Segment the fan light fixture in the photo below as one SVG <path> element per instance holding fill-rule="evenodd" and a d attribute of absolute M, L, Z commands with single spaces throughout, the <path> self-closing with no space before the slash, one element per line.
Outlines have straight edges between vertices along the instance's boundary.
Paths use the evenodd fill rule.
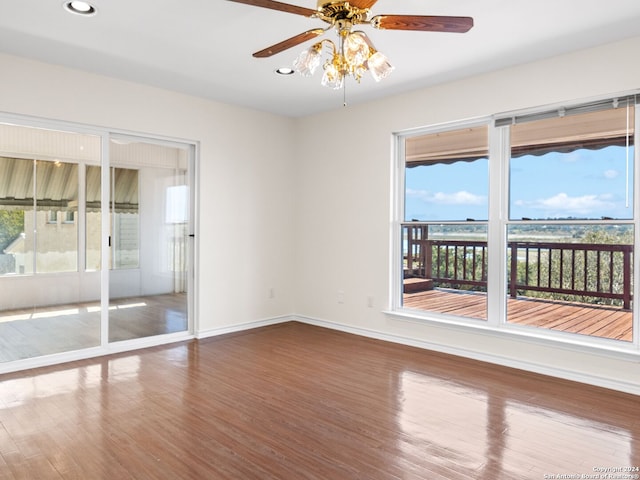
<path fill-rule="evenodd" d="M 317 19 L 330 25 L 326 28 L 315 28 L 296 35 L 254 53 L 254 58 L 267 58 L 320 36 L 329 30 L 335 29 L 339 38 L 338 46 L 330 40 L 321 40 L 299 54 L 294 63 L 294 67 L 302 76 L 312 76 L 322 62 L 323 54 L 328 57 L 323 64 L 322 85 L 337 89 L 345 86 L 345 77 L 351 76 L 359 82 L 366 71 L 370 72 L 375 80 L 379 81 L 388 76 L 394 68 L 383 54 L 375 49 L 365 32 L 352 30 L 355 25 L 368 25 L 376 29 L 433 32 L 464 33 L 474 26 L 472 17 L 420 15 L 400 15 L 386 14 L 370 17 L 370 10 L 378 0 L 317 0 L 317 9 L 312 9 L 275 0 L 228 0 L 230 1 Z"/>
<path fill-rule="evenodd" d="M 366 34 L 361 31 L 352 31 L 352 25 L 349 21 L 340 20 L 337 24 L 339 39 L 339 48 L 332 40 L 325 39 L 302 51 L 293 63 L 294 69 L 303 76 L 312 76 L 322 62 L 322 54 L 328 49 L 329 56 L 323 65 L 324 73 L 320 84 L 335 89 L 343 88 L 345 77 L 350 75 L 359 83 L 364 73 L 369 70 L 376 83 L 385 78 L 395 69 L 389 62 L 385 55 L 375 49 Z"/>

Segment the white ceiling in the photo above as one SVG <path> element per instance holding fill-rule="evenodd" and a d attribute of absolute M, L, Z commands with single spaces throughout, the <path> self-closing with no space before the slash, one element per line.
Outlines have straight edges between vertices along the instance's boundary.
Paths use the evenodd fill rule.
<path fill-rule="evenodd" d="M 4 0 L 0 6 L 0 51 L 43 61 L 288 116 L 297 117 L 342 107 L 343 93 L 320 86 L 320 72 L 307 78 L 296 75 L 282 77 L 273 73 L 277 67 L 290 65 L 297 54 L 313 41 L 266 59 L 254 59 L 252 53 L 309 29 L 327 26 L 322 21 L 282 12 L 221 0 L 92 0 L 98 11 L 96 16 L 84 18 L 63 10 L 64 0 Z M 474 18 L 475 26 L 466 34 L 378 30 L 362 25 L 379 51 L 384 52 L 396 68 L 390 77 L 377 84 L 367 75 L 359 85 L 352 81 L 347 83 L 347 100 L 351 105 L 483 72 L 640 35 L 640 0 L 421 0 L 380 0 L 372 9 L 373 14 L 403 14 L 469 16 Z M 317 0 L 290 0 L 292 4 L 314 9 Z"/>

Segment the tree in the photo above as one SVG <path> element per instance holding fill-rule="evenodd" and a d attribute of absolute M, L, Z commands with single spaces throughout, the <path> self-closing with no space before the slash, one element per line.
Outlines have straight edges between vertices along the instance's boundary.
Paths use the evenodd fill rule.
<path fill-rule="evenodd" d="M 24 230 L 24 210 L 0 210 L 0 253 L 16 239 Z"/>
<path fill-rule="evenodd" d="M 612 293 L 622 294 L 625 286 L 622 252 L 603 252 L 580 250 L 562 252 L 543 248 L 537 252 L 535 259 L 528 264 L 523 261 L 518 261 L 517 270 L 518 284 L 536 285 L 552 289 L 566 289 L 590 292 L 606 292 L 611 288 Z M 618 230 L 603 227 L 584 231 L 573 245 L 586 244 L 615 245 L 620 244 L 633 245 L 633 232 L 629 229 Z M 556 292 L 541 292 L 519 288 L 519 294 L 525 294 L 530 297 L 597 304 L 622 305 L 621 300 Z"/>

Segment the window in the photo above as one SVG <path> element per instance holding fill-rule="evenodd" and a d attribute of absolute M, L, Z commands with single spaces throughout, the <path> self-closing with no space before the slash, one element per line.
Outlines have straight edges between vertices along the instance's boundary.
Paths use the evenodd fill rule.
<path fill-rule="evenodd" d="M 111 205 L 110 204 L 112 223 L 112 269 L 137 268 L 139 263 L 139 232 L 138 169 L 112 168 L 111 173 L 112 186 Z"/>
<path fill-rule="evenodd" d="M 403 292 L 402 307 L 486 320 L 487 267 L 488 171 L 488 129 L 486 124 L 460 129 L 454 129 L 413 136 L 405 138 L 404 219 L 401 227 L 402 243 Z M 465 303 L 453 301 L 462 295 L 467 299 Z"/>
<path fill-rule="evenodd" d="M 35 162 L 36 187 L 35 217 L 27 216 L 27 224 L 29 218 L 33 218 L 35 222 L 36 242 L 36 273 L 73 272 L 78 270 L 78 247 L 77 228 L 73 225 L 64 225 L 58 222 L 58 212 L 67 210 L 73 212 L 77 209 L 78 199 L 78 164 L 59 161 L 43 161 L 39 160 Z M 57 222 L 49 228 L 43 228 L 53 213 Z M 27 239 L 32 230 L 27 228 Z"/>
<path fill-rule="evenodd" d="M 95 271 L 100 270 L 101 264 L 101 167 L 94 165 L 86 165 L 85 176 L 85 217 L 84 221 L 85 229 L 85 267 L 87 271 Z"/>
<path fill-rule="evenodd" d="M 406 315 L 436 321 L 486 325 L 491 328 L 570 341 L 577 340 L 600 346 L 638 349 L 638 320 L 634 320 L 634 281 L 637 220 L 637 194 L 635 138 L 635 95 L 500 118 L 491 124 L 459 123 L 450 128 L 436 127 L 397 136 L 399 171 L 404 173 L 397 182 L 397 198 L 394 309 Z"/>
<path fill-rule="evenodd" d="M 48 273 L 77 271 L 77 230 L 74 225 L 62 225 L 58 223 L 58 211 L 68 211 L 73 215 L 77 208 L 78 192 L 78 167 L 75 163 L 0 157 L 0 169 L 3 173 L 3 186 L 0 195 L 0 211 L 4 212 L 0 220 L 0 228 L 2 240 L 2 257 L 0 274 Z"/>
<path fill-rule="evenodd" d="M 139 170 L 113 167 L 110 169 L 111 195 L 110 202 L 111 248 L 110 265 L 112 269 L 126 269 L 139 268 L 139 219 L 138 180 Z M 100 270 L 101 204 L 100 200 L 101 196 L 101 166 L 87 166 L 86 185 L 87 211 L 86 218 L 87 258 L 86 262 L 88 270 Z"/>
<path fill-rule="evenodd" d="M 507 322 L 531 327 L 632 342 L 633 247 L 634 243 L 633 222 L 633 153 L 634 105 L 618 101 L 616 109 L 611 101 L 598 105 L 586 113 L 566 111 L 548 118 L 530 120 L 525 117 L 510 128 L 511 150 L 509 165 L 509 220 L 507 228 L 508 289 Z"/>

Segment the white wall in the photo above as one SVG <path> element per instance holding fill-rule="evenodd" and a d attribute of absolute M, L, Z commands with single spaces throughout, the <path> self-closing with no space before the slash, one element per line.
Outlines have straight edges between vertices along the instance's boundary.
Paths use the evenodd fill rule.
<path fill-rule="evenodd" d="M 292 180 L 290 173 L 294 159 L 290 151 L 293 120 L 95 75 L 6 55 L 0 55 L 0 112 L 26 115 L 196 141 L 200 141 L 200 161 L 197 181 L 200 191 L 198 236 L 200 245 L 198 274 L 200 289 L 197 305 L 200 331 L 214 331 L 254 320 L 289 315 L 293 310 L 293 282 L 291 253 L 293 249 Z M 276 297 L 268 298 L 272 287 Z"/>
<path fill-rule="evenodd" d="M 389 265 L 391 189 L 391 133 L 406 129 L 484 116 L 506 111 L 604 95 L 640 87 L 640 64 L 632 60 L 640 49 L 639 38 L 471 78 L 381 101 L 306 118 L 297 123 L 298 174 L 296 186 L 297 254 L 296 312 L 319 324 L 334 323 L 337 328 L 421 345 L 441 350 L 632 391 L 640 394 L 640 357 L 628 358 L 595 355 L 584 349 L 567 349 L 552 344 L 545 346 L 531 341 L 400 319 L 383 313 L 388 306 L 391 274 Z M 317 131 L 323 131 L 322 139 L 331 139 L 332 145 L 317 146 Z M 344 292 L 344 301 L 340 304 L 337 292 Z M 373 299 L 373 309 L 367 306 L 370 295 Z"/>
<path fill-rule="evenodd" d="M 598 355 L 443 326 L 401 320 L 384 314 L 389 298 L 389 256 L 391 137 L 394 131 L 474 117 L 505 111 L 634 89 L 640 86 L 640 64 L 632 61 L 640 47 L 640 38 L 468 79 L 361 106 L 352 106 L 335 112 L 294 120 L 0 54 L 0 111 L 30 115 L 200 141 L 199 190 L 199 296 L 197 305 L 201 332 L 208 334 L 242 328 L 242 324 L 296 313 L 303 320 L 527 368 L 640 393 L 640 365 L 639 361 Z M 317 146 L 317 132 L 336 146 Z M 338 302 L 338 292 L 343 292 L 342 304 Z M 369 296 L 373 298 L 373 308 L 367 305 Z"/>

